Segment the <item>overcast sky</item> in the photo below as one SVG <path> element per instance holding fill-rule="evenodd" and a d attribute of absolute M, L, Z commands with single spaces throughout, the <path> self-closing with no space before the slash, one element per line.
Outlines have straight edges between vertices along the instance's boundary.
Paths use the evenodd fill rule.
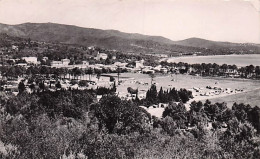
<path fill-rule="evenodd" d="M 85 27 L 104 29 L 113 29 L 125 32 L 164 36 L 173 40 L 181 40 L 192 37 L 196 37 L 218 41 L 245 42 L 249 42 L 260 43 L 260 0 L 0 0 L 0 23 L 13 24 L 18 24 L 26 22 L 49 22 L 75 25 Z"/>

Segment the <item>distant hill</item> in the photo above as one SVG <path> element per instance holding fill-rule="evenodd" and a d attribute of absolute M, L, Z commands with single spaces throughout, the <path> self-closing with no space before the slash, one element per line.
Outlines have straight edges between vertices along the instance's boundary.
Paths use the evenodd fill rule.
<path fill-rule="evenodd" d="M 194 38 L 184 40 L 180 41 L 173 41 L 169 39 L 159 36 L 151 36 L 133 33 L 124 33 L 119 31 L 113 30 L 105 30 L 89 28 L 85 28 L 69 25 L 58 24 L 52 23 L 23 23 L 25 24 L 14 25 L 0 24 L 0 33 L 7 33 L 8 35 L 25 38 L 30 38 L 33 40 L 51 42 L 57 43 L 76 44 L 87 46 L 96 46 L 103 47 L 109 49 L 113 49 L 125 52 L 160 53 L 172 54 L 181 53 L 185 53 L 200 52 L 204 54 L 226 54 L 234 52 L 235 53 L 242 50 L 245 53 L 256 52 L 260 53 L 260 46 L 253 44 L 240 44 L 221 42 L 216 42 L 202 39 Z"/>
<path fill-rule="evenodd" d="M 260 45 L 259 44 L 247 43 L 240 43 L 222 42 L 213 41 L 197 38 L 191 38 L 183 40 L 173 42 L 178 45 L 188 46 L 197 47 L 208 48 L 212 49 L 221 48 L 232 48 L 249 47 L 260 47 Z"/>

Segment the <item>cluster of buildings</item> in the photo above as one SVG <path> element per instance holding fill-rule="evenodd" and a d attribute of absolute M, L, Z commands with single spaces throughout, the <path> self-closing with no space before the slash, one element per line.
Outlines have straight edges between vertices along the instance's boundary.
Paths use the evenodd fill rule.
<path fill-rule="evenodd" d="M 149 66 L 145 66 L 144 64 L 145 60 L 135 61 L 135 65 L 129 66 L 129 63 L 125 62 L 120 62 L 118 61 L 112 64 L 108 65 L 100 64 L 90 65 L 88 61 L 84 61 L 83 60 L 81 64 L 71 64 L 71 63 L 70 59 L 62 59 L 59 61 L 51 61 L 50 63 L 50 67 L 63 68 L 65 68 L 72 69 L 76 67 L 84 69 L 85 68 L 90 68 L 103 70 L 101 69 L 110 69 L 108 70 L 116 71 L 118 68 L 125 69 L 129 72 L 148 73 L 153 73 L 157 72 L 166 73 L 170 71 L 170 68 L 164 67 L 160 65 L 159 65 L 155 67 Z M 13 64 L 19 66 L 28 67 L 31 65 L 40 65 L 41 63 L 42 62 L 38 61 L 37 57 L 23 57 L 20 59 L 8 59 L 8 61 L 12 61 Z M 96 57 L 95 58 L 96 60 L 107 59 L 107 54 L 103 53 L 98 53 Z M 47 61 L 49 57 L 43 57 L 42 59 L 43 61 Z M 181 68 L 175 68 L 176 70 Z"/>

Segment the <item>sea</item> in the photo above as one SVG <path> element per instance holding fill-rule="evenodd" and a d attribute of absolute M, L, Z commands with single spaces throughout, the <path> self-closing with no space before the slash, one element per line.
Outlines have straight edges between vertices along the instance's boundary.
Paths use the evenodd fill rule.
<path fill-rule="evenodd" d="M 247 54 L 241 55 L 234 54 L 230 55 L 219 55 L 201 56 L 191 56 L 173 57 L 172 57 L 166 60 L 169 62 L 176 62 L 174 63 L 182 62 L 192 64 L 211 63 L 215 63 L 220 65 L 224 64 L 233 65 L 235 64 L 239 67 L 249 66 L 248 65 L 260 66 L 260 54 Z"/>

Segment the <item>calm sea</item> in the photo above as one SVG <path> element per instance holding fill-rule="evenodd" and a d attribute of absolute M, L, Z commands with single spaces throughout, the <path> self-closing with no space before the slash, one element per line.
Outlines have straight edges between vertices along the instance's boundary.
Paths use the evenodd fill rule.
<path fill-rule="evenodd" d="M 206 56 L 193 56 L 177 57 L 173 57 L 168 59 L 167 61 L 170 62 L 174 62 L 178 63 L 179 62 L 183 62 L 191 64 L 202 63 L 215 63 L 220 65 L 223 64 L 233 65 L 234 64 L 238 66 L 239 67 L 251 65 L 251 64 L 255 66 L 260 66 L 260 54 L 248 54 L 246 55 L 224 55 Z"/>

